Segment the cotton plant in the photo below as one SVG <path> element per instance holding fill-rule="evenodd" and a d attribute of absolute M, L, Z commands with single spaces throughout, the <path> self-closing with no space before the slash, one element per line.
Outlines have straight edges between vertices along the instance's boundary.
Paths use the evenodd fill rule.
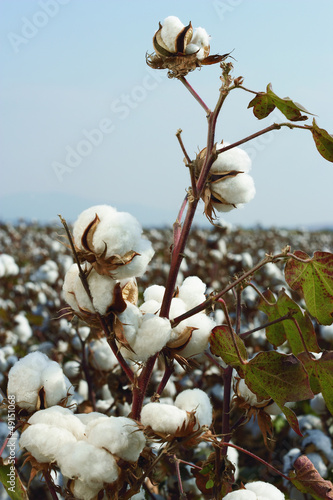
<path fill-rule="evenodd" d="M 189 175 L 189 186 L 174 223 L 166 282 L 146 283 L 146 272 L 150 266 L 159 271 L 159 252 L 164 250 L 165 242 L 160 241 L 154 265 L 154 249 L 135 216 L 108 205 L 95 205 L 81 212 L 70 231 L 65 219 L 61 218 L 74 262 L 48 260 L 43 249 L 34 248 L 33 256 L 42 263 L 29 286 L 43 306 L 49 300 L 39 281 L 54 285 L 62 268 L 65 272 L 62 288 L 63 307 L 59 312 L 60 337 L 56 350 L 46 345 L 49 356 L 35 350 L 18 361 L 13 351 L 13 367 L 1 349 L 0 362 L 8 374 L 7 396 L 2 404 L 9 409 L 13 399 L 21 436 L 19 442 L 31 467 L 31 478 L 40 473 L 44 478 L 51 495 L 88 500 L 99 498 L 143 498 L 144 494 L 186 497 L 185 488 L 196 499 L 281 499 L 290 493 L 290 485 L 317 498 L 326 498 L 333 493 L 333 485 L 327 479 L 332 458 L 332 448 L 322 426 L 325 417 L 332 425 L 331 371 L 332 351 L 322 349 L 317 339 L 314 322 L 327 326 L 332 323 L 331 290 L 330 286 L 332 253 L 316 251 L 313 257 L 284 245 L 281 251 L 251 255 L 256 244 L 247 239 L 247 250 L 228 253 L 226 245 L 220 242 L 207 253 L 206 245 L 197 266 L 205 269 L 207 258 L 216 261 L 209 288 L 198 275 L 188 273 L 188 262 L 196 256 L 187 246 L 194 216 L 202 201 L 204 214 L 212 224 L 223 230 L 220 215 L 243 207 L 255 197 L 251 158 L 241 146 L 256 137 L 284 127 L 311 131 L 319 154 L 333 162 L 333 138 L 313 120 L 312 125 L 299 125 L 307 119 L 304 109 L 289 98 L 279 98 L 268 84 L 266 92 L 254 92 L 243 86 L 243 77 L 232 77 L 233 64 L 225 61 L 230 54 L 210 55 L 211 37 L 204 27 L 195 28 L 170 15 L 159 26 L 153 37 L 154 54 L 146 55 L 147 65 L 157 70 L 167 70 L 169 77 L 180 81 L 203 110 L 208 127 L 207 140 L 192 156 L 187 152 L 179 130 L 176 134 Z M 253 418 L 260 424 L 256 437 L 261 447 L 273 452 L 275 432 L 287 425 L 303 440 L 298 448 L 286 449 L 283 472 L 273 468 L 284 482 L 248 482 L 237 462 L 247 455 L 272 470 L 271 464 L 247 448 L 245 424 Z M 277 108 L 288 121 L 273 124 L 234 143 L 216 139 L 216 125 L 222 106 L 234 88 L 252 93 L 249 107 L 260 121 Z M 221 64 L 221 86 L 216 105 L 212 111 L 185 78 L 190 72 L 215 63 Z M 319 414 L 306 422 L 293 411 L 296 405 L 315 398 L 313 407 Z M 23 314 L 19 314 L 16 335 L 18 347 L 32 338 Z M 0 261 L 0 273 L 5 279 L 20 272 L 16 263 L 4 257 Z M 256 285 L 255 278 L 260 274 L 274 285 L 274 291 Z M 224 263 L 229 283 L 220 289 L 217 276 Z M 57 485 L 53 478 L 54 470 L 61 474 L 62 486 Z M 303 296 L 300 307 L 293 298 L 300 289 Z M 51 244 L 53 255 L 60 251 L 59 242 Z M 260 312 L 253 322 L 247 310 Z M 5 304 L 4 311 L 16 308 L 10 301 Z M 322 329 L 325 342 L 331 337 Z M 19 283 L 16 291 L 26 292 Z M 284 272 L 276 265 L 285 263 Z M 211 383 L 207 391 L 206 381 L 210 377 Z"/>

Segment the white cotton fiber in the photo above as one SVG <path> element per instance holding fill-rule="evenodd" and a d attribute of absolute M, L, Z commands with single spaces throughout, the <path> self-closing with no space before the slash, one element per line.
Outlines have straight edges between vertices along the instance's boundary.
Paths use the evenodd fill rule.
<path fill-rule="evenodd" d="M 156 300 L 150 299 L 145 302 L 140 306 L 140 310 L 143 314 L 148 313 L 155 314 L 159 314 L 159 313 L 161 306 L 161 302 L 159 302 Z"/>
<path fill-rule="evenodd" d="M 58 459 L 60 451 L 63 445 L 68 444 L 71 448 L 77 441 L 73 434 L 69 430 L 57 426 L 40 423 L 28 426 L 24 432 L 23 432 L 19 441 L 20 446 L 30 452 L 38 462 L 45 463 L 55 462 Z"/>
<path fill-rule="evenodd" d="M 307 430 L 306 434 L 302 441 L 302 446 L 305 447 L 311 444 L 314 444 L 317 450 L 323 452 L 328 459 L 332 453 L 332 443 L 330 437 L 324 434 L 325 433 L 318 429 L 310 429 L 312 430 Z"/>
<path fill-rule="evenodd" d="M 256 496 L 257 500 L 284 500 L 285 498 L 284 494 L 277 488 L 273 485 L 269 483 L 260 481 L 255 481 L 257 482 L 247 483 L 245 486 L 246 490 L 253 492 Z"/>
<path fill-rule="evenodd" d="M 212 406 L 209 398 L 205 392 L 201 390 L 196 388 L 197 389 L 189 389 L 182 392 L 177 396 L 175 402 L 175 406 L 183 410 L 190 412 L 195 410 L 195 416 L 200 427 L 204 425 L 209 427 L 212 423 Z"/>
<path fill-rule="evenodd" d="M 179 289 L 178 297 L 183 300 L 186 306 L 187 310 L 191 309 L 205 301 L 206 297 L 205 296 L 206 286 L 199 277 L 195 276 L 188 276 L 183 282 Z"/>
<path fill-rule="evenodd" d="M 70 409 L 59 406 L 52 406 L 52 407 L 42 410 L 37 411 L 29 418 L 28 423 L 32 425 L 39 424 L 45 424 L 51 426 L 55 426 L 66 430 L 72 433 L 77 440 L 84 439 L 85 425 L 78 418 Z"/>
<path fill-rule="evenodd" d="M 224 498 L 224 500 L 257 500 L 257 498 L 256 494 L 250 491 L 243 489 L 239 489 L 239 490 L 228 493 Z"/>
<path fill-rule="evenodd" d="M 241 173 L 233 177 L 229 177 L 218 182 L 215 182 L 211 187 L 213 194 L 216 193 L 222 197 L 225 201 L 231 204 L 241 204 L 246 203 L 250 201 L 254 198 L 255 194 L 255 188 L 253 178 L 249 175 L 245 173 Z"/>
<path fill-rule="evenodd" d="M 99 370 L 105 371 L 109 371 L 113 369 L 118 363 L 117 359 L 107 341 L 105 337 L 101 339 L 92 341 L 89 346 L 90 355 L 90 359 L 91 365 L 95 368 Z"/>
<path fill-rule="evenodd" d="M 87 440 L 95 446 L 107 449 L 113 454 L 123 459 L 124 460 L 133 462 L 137 461 L 145 445 L 146 441 L 143 432 L 139 430 L 137 424 L 131 419 L 124 417 L 111 417 L 96 419 L 87 425 L 86 432 Z"/>
<path fill-rule="evenodd" d="M 77 478 L 92 485 L 102 483 L 104 482 L 111 483 L 117 480 L 119 473 L 117 464 L 113 456 L 105 450 L 97 447 L 86 441 L 81 440 L 74 443 L 69 443 L 61 447 L 59 456 L 57 462 L 61 470 L 62 474 L 69 478 Z"/>
<path fill-rule="evenodd" d="M 187 325 L 195 328 L 192 333 L 191 338 L 189 342 L 185 347 L 185 348 L 179 351 L 179 354 L 184 357 L 187 358 L 203 353 L 208 347 L 209 340 L 212 329 L 214 328 L 216 324 L 215 321 L 204 313 L 199 313 L 191 317 L 186 320 Z"/>
<path fill-rule="evenodd" d="M 187 422 L 188 417 L 186 411 L 172 405 L 160 403 L 149 403 L 143 407 L 141 414 L 141 421 L 144 426 L 150 426 L 154 431 L 169 434 L 175 434 L 178 428 L 181 428 L 183 424 Z"/>
<path fill-rule="evenodd" d="M 170 321 L 167 319 L 147 313 L 143 317 L 141 324 L 138 330 L 134 341 L 131 345 L 135 353 L 135 355 L 127 350 L 123 350 L 123 354 L 132 359 L 144 362 L 150 357 L 160 351 L 170 339 L 171 335 L 171 328 Z"/>
<path fill-rule="evenodd" d="M 53 405 L 57 403 L 66 396 L 70 383 L 63 373 L 59 364 L 51 360 L 44 354 L 38 351 L 29 354 L 17 362 L 9 371 L 7 393 L 15 396 L 17 405 L 30 411 L 36 408 L 39 390 L 44 387 L 47 405 Z"/>
<path fill-rule="evenodd" d="M 133 304 L 127 302 L 127 307 L 124 312 L 118 315 L 118 318 L 121 322 L 123 324 L 124 334 L 127 340 L 130 344 L 134 343 L 137 332 L 142 321 L 142 314 L 139 308 Z"/>
<path fill-rule="evenodd" d="M 122 266 L 119 266 L 116 270 L 112 272 L 113 277 L 119 280 L 132 277 L 141 277 L 145 273 L 146 269 L 154 254 L 154 250 L 150 241 L 142 237 L 134 246 L 132 250 L 139 254 L 135 256 L 130 263 Z"/>
<path fill-rule="evenodd" d="M 86 482 L 80 479 L 76 479 L 74 482 L 73 492 L 76 499 L 83 500 L 94 500 L 96 497 L 98 493 L 103 487 L 103 483 L 94 483 L 94 484 Z"/>
<path fill-rule="evenodd" d="M 28 320 L 24 314 L 19 314 L 14 317 L 15 326 L 13 329 L 13 331 L 17 336 L 20 342 L 26 342 L 32 335 L 32 329 L 30 325 Z"/>
<path fill-rule="evenodd" d="M 184 28 L 183 24 L 178 17 L 174 16 L 168 16 L 164 21 L 162 25 L 161 36 L 162 39 L 165 44 L 171 53 L 176 53 L 176 39 L 179 34 Z"/>
<path fill-rule="evenodd" d="M 219 154 L 218 157 L 212 165 L 210 172 L 213 174 L 223 173 L 224 172 L 233 170 L 240 171 L 246 173 L 250 171 L 252 162 L 250 158 L 246 151 L 240 148 L 235 147 L 224 152 Z M 227 142 L 217 145 L 217 152 L 225 147 L 231 144 Z"/>
<path fill-rule="evenodd" d="M 79 277 L 79 270 L 77 264 L 73 264 L 68 270 L 65 275 L 63 286 L 63 298 L 75 312 L 80 312 L 80 308 L 89 311 L 94 312 L 94 307 L 83 287 L 82 283 Z M 82 268 L 85 269 L 85 266 Z"/>
<path fill-rule="evenodd" d="M 145 289 L 143 293 L 144 301 L 146 302 L 152 300 L 156 301 L 160 303 L 162 302 L 164 295 L 165 291 L 165 287 L 160 285 L 152 285 Z"/>
<path fill-rule="evenodd" d="M 186 47 L 186 54 L 191 54 L 196 53 L 196 59 L 201 60 L 209 55 L 210 45 L 209 36 L 204 28 L 199 27 L 195 29 L 195 30 L 190 43 Z"/>

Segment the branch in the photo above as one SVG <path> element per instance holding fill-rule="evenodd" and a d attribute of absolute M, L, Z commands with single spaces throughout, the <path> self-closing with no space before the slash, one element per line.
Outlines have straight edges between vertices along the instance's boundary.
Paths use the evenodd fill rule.
<path fill-rule="evenodd" d="M 208 107 L 189 83 L 188 82 L 185 77 L 180 77 L 179 79 L 189 91 L 192 95 L 202 107 L 205 111 L 207 116 L 211 113 L 211 111 Z"/>

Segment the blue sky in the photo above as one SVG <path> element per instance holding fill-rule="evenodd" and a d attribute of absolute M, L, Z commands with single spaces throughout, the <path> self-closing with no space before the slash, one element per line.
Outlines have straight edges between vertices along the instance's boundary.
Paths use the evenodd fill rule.
<path fill-rule="evenodd" d="M 183 140 L 191 157 L 205 145 L 207 131 L 205 113 L 178 81 L 168 79 L 165 71 L 151 72 L 145 62 L 145 54 L 152 51 L 152 37 L 160 22 L 168 15 L 176 15 L 186 24 L 191 20 L 194 27 L 203 26 L 211 36 L 211 54 L 233 52 L 234 76 L 243 75 L 245 87 L 262 92 L 270 81 L 279 97 L 288 96 L 315 114 L 318 125 L 333 133 L 333 96 L 332 32 L 333 4 L 330 0 L 216 0 L 195 1 L 33 0 L 0 0 L 0 62 L 1 68 L 0 123 L 2 175 L 0 217 L 5 220 L 20 217 L 55 219 L 59 213 L 71 221 L 84 209 L 96 203 L 107 203 L 135 214 L 143 225 L 169 225 L 173 223 L 190 181 L 175 135 L 178 128 L 183 129 Z M 332 224 L 332 206 L 333 166 L 317 153 L 310 132 L 282 129 L 244 146 L 253 159 L 252 173 L 257 189 L 256 197 L 245 208 L 225 214 L 225 220 L 246 226 L 258 224 L 299 227 L 321 223 Z M 276 121 L 285 121 L 279 111 L 259 122 L 247 108 L 251 95 L 240 90 L 232 93 L 223 108 L 217 128 L 217 140 L 236 141 Z M 189 74 L 187 79 L 211 108 L 218 98 L 220 68 L 216 65 Z M 204 223 L 201 207 L 196 222 Z"/>

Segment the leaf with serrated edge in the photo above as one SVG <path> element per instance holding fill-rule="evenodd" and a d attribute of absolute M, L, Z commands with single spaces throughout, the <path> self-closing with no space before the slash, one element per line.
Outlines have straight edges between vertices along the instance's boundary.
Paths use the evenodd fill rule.
<path fill-rule="evenodd" d="M 258 309 L 266 314 L 270 322 L 280 318 L 290 312 L 294 312 L 293 317 L 297 322 L 300 328 L 307 350 L 314 352 L 320 352 L 315 331 L 311 320 L 307 313 L 302 311 L 298 304 L 291 299 L 286 293 L 283 288 L 279 293 L 277 302 L 273 294 L 270 290 L 265 291 L 263 295 L 269 303 L 262 299 L 259 304 Z M 266 333 L 267 339 L 275 348 L 281 345 L 288 340 L 292 353 L 296 355 L 304 351 L 304 345 L 297 327 L 292 319 L 287 319 L 270 326 L 266 328 Z"/>
<path fill-rule="evenodd" d="M 294 255 L 299 258 L 309 262 L 301 262 L 292 258 L 288 259 L 285 268 L 285 277 L 288 284 L 293 290 L 300 290 L 304 298 L 307 307 L 310 314 L 316 318 L 318 322 L 324 325 L 330 325 L 333 321 L 333 254 L 326 252 L 315 252 L 311 259 L 304 251 L 295 251 Z"/>
<path fill-rule="evenodd" d="M 285 414 L 289 423 L 295 431 L 299 433 L 296 416 L 293 419 L 293 412 L 288 408 L 284 407 L 286 402 L 295 402 L 310 399 L 314 396 L 310 388 L 308 376 L 303 364 L 292 354 L 286 355 L 272 350 L 267 352 L 261 352 L 253 358 L 243 367 L 245 371 L 245 382 L 250 389 L 261 399 L 267 399 L 272 398 Z"/>
<path fill-rule="evenodd" d="M 316 123 L 315 119 L 313 119 L 311 130 L 318 152 L 328 161 L 333 162 L 333 136 L 329 134 L 326 130 L 318 127 Z"/>

